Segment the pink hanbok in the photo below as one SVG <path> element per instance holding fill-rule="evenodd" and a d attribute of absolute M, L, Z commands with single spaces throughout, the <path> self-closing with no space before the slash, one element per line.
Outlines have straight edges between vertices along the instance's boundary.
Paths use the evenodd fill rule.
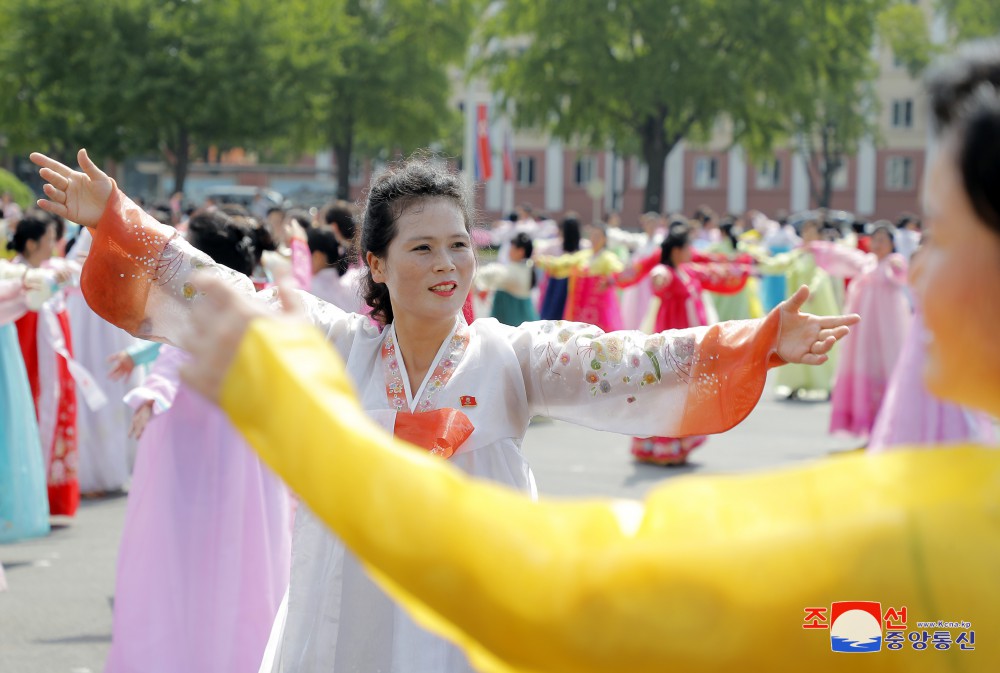
<path fill-rule="evenodd" d="M 879 453 L 893 448 L 926 445 L 936 446 L 959 443 L 992 444 L 995 440 L 993 422 L 989 415 L 977 410 L 968 409 L 940 399 L 929 392 L 923 381 L 923 371 L 926 358 L 926 329 L 918 310 L 903 346 L 881 408 L 876 419 L 868 449 L 868 453 Z"/>
<path fill-rule="evenodd" d="M 845 313 L 858 313 L 863 320 L 852 328 L 852 334 L 841 343 L 838 367 L 832 395 L 831 433 L 846 432 L 866 439 L 870 434 L 904 343 L 912 318 L 912 308 L 906 289 L 907 264 L 901 256 L 894 253 L 879 261 L 874 254 L 822 241 L 808 244 L 817 264 L 833 276 L 853 279 L 849 287 L 845 304 Z"/>
<path fill-rule="evenodd" d="M 346 312 L 365 314 L 370 311 L 361 295 L 361 282 L 364 276 L 363 270 L 359 267 L 350 267 L 342 276 L 335 267 L 327 267 L 314 274 L 311 279 L 311 285 L 307 291 L 326 302 L 334 305 Z"/>
<path fill-rule="evenodd" d="M 134 408 L 151 399 L 155 412 L 140 441 L 118 560 L 113 621 L 113 638 L 105 673 L 177 673 L 241 673 L 257 670 L 276 614 L 289 580 L 291 533 L 290 497 L 281 481 L 263 466 L 222 412 L 178 383 L 178 370 L 188 356 L 173 347 L 164 347 L 144 385 L 130 392 L 125 401 Z"/>
<path fill-rule="evenodd" d="M 657 262 L 659 255 L 654 253 L 626 267 L 614 253 L 606 249 L 596 252 L 587 249 L 555 257 L 540 256 L 535 263 L 554 278 L 568 278 L 568 290 L 563 316 L 564 320 L 595 325 L 607 333 L 623 329 L 622 316 L 616 290 L 634 285 L 642 279 Z"/>

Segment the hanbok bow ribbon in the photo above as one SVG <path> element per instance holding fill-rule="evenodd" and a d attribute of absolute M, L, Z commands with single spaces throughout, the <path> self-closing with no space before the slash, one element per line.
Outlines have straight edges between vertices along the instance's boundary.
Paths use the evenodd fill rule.
<path fill-rule="evenodd" d="M 445 408 L 416 413 L 401 411 L 397 412 L 394 428 L 394 436 L 409 442 L 445 459 L 451 457 L 455 452 L 474 431 L 474 427 L 469 418 L 460 410 L 449 408 Z"/>

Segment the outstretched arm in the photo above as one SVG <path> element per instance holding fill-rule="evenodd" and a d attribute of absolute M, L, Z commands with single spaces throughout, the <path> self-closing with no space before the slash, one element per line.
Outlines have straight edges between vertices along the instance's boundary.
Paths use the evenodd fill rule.
<path fill-rule="evenodd" d="M 191 304 L 197 303 L 198 297 L 188 280 L 193 271 L 200 268 L 210 269 L 249 294 L 253 292 L 252 284 L 244 276 L 215 263 L 206 255 L 187 244 L 175 229 L 157 222 L 119 190 L 113 180 L 95 165 L 83 149 L 77 156 L 83 171 L 74 170 L 38 152 L 31 155 L 32 161 L 41 167 L 39 175 L 49 182 L 43 188 L 48 199 L 39 200 L 38 205 L 49 212 L 66 217 L 92 228 L 94 240 L 80 278 L 81 289 L 88 304 L 100 317 L 140 338 L 174 343 L 186 324 L 185 316 Z"/>
<path fill-rule="evenodd" d="M 185 372 L 187 382 L 221 404 L 257 452 L 366 563 L 373 576 L 423 624 L 459 643 L 482 671 L 587 673 L 689 671 L 786 670 L 790 662 L 813 671 L 842 671 L 843 658 L 831 653 L 827 633 L 802 630 L 805 608 L 864 597 L 909 610 L 911 615 L 961 614 L 980 630 L 1000 627 L 1000 587 L 991 579 L 1000 550 L 990 507 L 1000 472 L 1000 455 L 986 451 L 899 453 L 873 459 L 862 455 L 777 474 L 689 479 L 658 489 L 643 504 L 606 502 L 536 503 L 506 489 L 468 479 L 444 463 L 391 438 L 365 419 L 339 360 L 308 325 L 260 320 L 260 309 L 241 301 L 233 306 L 210 281 L 200 334 L 192 335 L 195 360 Z M 941 663 L 925 653 L 908 650 L 850 663 L 856 671 L 885 670 L 887 655 L 906 671 L 932 670 Z"/>
<path fill-rule="evenodd" d="M 76 156 L 82 171 L 75 170 L 43 154 L 35 152 L 30 155 L 30 160 L 40 167 L 39 174 L 46 182 L 42 190 L 48 198 L 38 200 L 37 205 L 42 209 L 88 227 L 96 227 L 115 187 L 114 181 L 92 162 L 85 149 L 81 149 Z"/>

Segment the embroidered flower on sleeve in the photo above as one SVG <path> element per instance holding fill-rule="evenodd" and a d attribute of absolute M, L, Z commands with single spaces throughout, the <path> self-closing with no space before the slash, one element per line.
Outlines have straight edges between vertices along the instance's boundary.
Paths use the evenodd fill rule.
<path fill-rule="evenodd" d="M 616 364 L 622 362 L 624 354 L 624 341 L 619 337 L 608 337 L 604 342 L 604 346 L 606 357 L 608 362 Z"/>
<path fill-rule="evenodd" d="M 595 384 L 601 379 L 595 371 L 591 371 L 586 374 L 585 378 L 588 383 Z"/>

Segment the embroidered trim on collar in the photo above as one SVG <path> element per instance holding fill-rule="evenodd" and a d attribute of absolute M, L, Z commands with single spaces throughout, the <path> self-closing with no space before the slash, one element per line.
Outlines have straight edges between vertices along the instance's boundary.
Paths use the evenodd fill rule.
<path fill-rule="evenodd" d="M 449 338 L 449 343 L 422 392 L 415 408 L 415 412 L 423 412 L 432 409 L 434 400 L 438 392 L 447 384 L 468 347 L 470 339 L 468 326 L 462 320 Z M 388 330 L 382 345 L 381 353 L 387 398 L 390 408 L 396 410 L 408 410 L 405 388 L 398 359 L 398 349 L 395 343 L 394 331 Z"/>

